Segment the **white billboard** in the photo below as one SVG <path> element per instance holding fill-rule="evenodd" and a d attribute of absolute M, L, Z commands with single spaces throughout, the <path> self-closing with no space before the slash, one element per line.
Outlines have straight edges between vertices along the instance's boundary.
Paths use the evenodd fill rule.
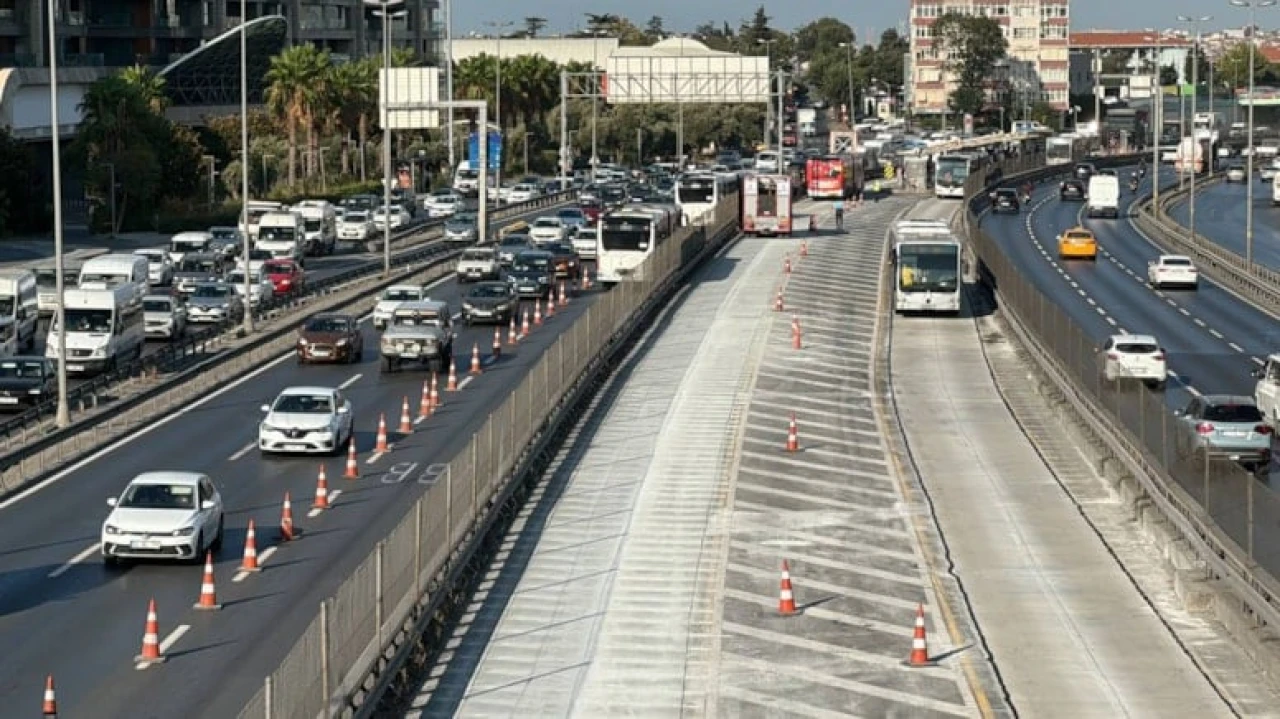
<path fill-rule="evenodd" d="M 386 109 L 388 115 L 387 126 L 393 130 L 431 129 L 440 127 L 440 110 L 420 109 L 439 102 L 440 79 L 438 69 L 433 67 L 381 69 L 379 87 L 379 111 Z"/>
<path fill-rule="evenodd" d="M 741 56 L 724 53 L 701 55 L 615 54 L 607 60 L 605 76 L 602 83 L 607 102 L 613 104 L 694 103 L 763 103 L 769 100 L 769 65 L 767 57 Z"/>

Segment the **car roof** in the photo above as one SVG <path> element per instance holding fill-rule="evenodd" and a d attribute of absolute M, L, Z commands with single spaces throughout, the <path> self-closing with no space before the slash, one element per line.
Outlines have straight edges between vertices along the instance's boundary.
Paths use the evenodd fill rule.
<path fill-rule="evenodd" d="M 397 290 L 403 290 L 408 289 L 425 291 L 425 288 L 419 284 L 405 283 L 407 284 L 394 284 L 386 288 L 384 291 Z"/>
<path fill-rule="evenodd" d="M 291 386 L 280 391 L 279 396 L 309 395 L 324 394 L 332 395 L 338 392 L 337 388 L 318 386 Z"/>
<path fill-rule="evenodd" d="M 134 250 L 133 254 L 142 255 L 158 255 L 167 256 L 167 251 L 160 248 L 140 248 Z"/>
<path fill-rule="evenodd" d="M 1171 259 L 1191 261 L 1191 259 L 1189 256 L 1176 254 L 1161 254 L 1158 259 L 1161 260 L 1169 260 Z"/>
<path fill-rule="evenodd" d="M 531 249 L 520 252 L 518 256 L 541 256 L 552 257 L 553 253 L 540 249 Z"/>
<path fill-rule="evenodd" d="M 408 310 L 412 311 L 433 312 L 444 314 L 448 314 L 448 306 L 447 302 L 436 300 L 425 299 L 423 300 L 411 301 L 400 304 L 396 309 L 397 312 Z"/>
<path fill-rule="evenodd" d="M 1153 335 L 1139 334 L 1117 334 L 1110 336 L 1112 340 L 1118 343 L 1131 344 L 1152 344 L 1159 345 L 1158 341 Z"/>
<path fill-rule="evenodd" d="M 340 319 L 355 320 L 354 316 L 350 314 L 338 312 L 319 312 L 309 318 L 309 320 L 322 319 Z"/>
<path fill-rule="evenodd" d="M 535 224 L 540 223 L 552 223 L 559 224 L 561 219 L 557 216 L 542 216 L 535 219 L 534 222 Z"/>
<path fill-rule="evenodd" d="M 1207 404 L 1216 405 L 1257 406 L 1254 398 L 1243 395 L 1215 394 L 1211 395 L 1203 395 L 1202 398 Z"/>
<path fill-rule="evenodd" d="M 165 300 L 173 302 L 177 302 L 177 298 L 168 294 L 148 294 L 143 297 L 144 302 L 148 301 Z"/>
<path fill-rule="evenodd" d="M 136 476 L 130 481 L 129 485 L 138 484 L 154 485 L 169 484 L 193 484 L 208 476 L 201 473 L 176 470 L 167 470 L 165 471 L 154 471 L 142 473 Z"/>
<path fill-rule="evenodd" d="M 1070 233 L 1079 234 L 1084 234 L 1093 235 L 1093 231 L 1088 228 L 1083 226 L 1075 226 L 1065 230 L 1064 234 Z"/>
<path fill-rule="evenodd" d="M 519 234 L 509 234 L 501 240 L 500 245 L 515 244 L 529 244 L 530 240 L 529 235 Z"/>

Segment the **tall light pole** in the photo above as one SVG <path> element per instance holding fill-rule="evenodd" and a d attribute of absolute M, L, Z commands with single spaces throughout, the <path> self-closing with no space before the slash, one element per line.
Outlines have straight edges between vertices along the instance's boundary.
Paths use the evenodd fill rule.
<path fill-rule="evenodd" d="M 389 277 L 391 273 L 391 230 L 390 211 L 392 188 L 392 157 L 391 146 L 392 136 L 389 124 L 391 49 L 391 18 L 403 16 L 406 12 L 403 0 L 364 0 L 366 5 L 374 8 L 374 14 L 381 17 L 382 33 L 382 56 L 383 63 L 381 85 L 381 115 L 384 196 L 383 219 L 383 277 Z"/>
<path fill-rule="evenodd" d="M 496 41 L 495 80 L 495 123 L 499 136 L 500 143 L 504 143 L 504 128 L 502 122 L 502 107 L 501 103 L 502 81 L 502 41 L 504 32 L 515 25 L 513 21 L 493 21 L 484 23 L 488 27 L 494 29 Z M 502 184 L 502 167 L 501 154 L 499 156 L 494 176 L 495 190 L 497 194 L 495 202 L 500 201 Z M 478 142 L 488 143 L 488 127 L 479 129 Z M 481 188 L 482 201 L 488 202 L 488 195 L 487 188 Z"/>
<path fill-rule="evenodd" d="M 445 95 L 450 102 L 454 99 L 453 69 L 454 59 L 452 43 L 453 36 L 452 25 L 452 0 L 444 0 L 445 32 Z M 446 111 L 449 173 L 454 172 L 457 166 L 455 147 L 454 107 L 450 104 Z"/>
<path fill-rule="evenodd" d="M 249 211 L 250 187 L 249 178 L 250 150 L 248 130 L 248 101 L 247 38 L 248 8 L 247 0 L 240 0 L 241 23 L 240 28 L 240 49 L 241 159 L 242 209 L 241 214 L 242 242 L 241 255 L 244 259 L 245 265 L 243 296 L 247 300 L 252 297 L 250 265 L 251 244 L 249 229 Z M 254 330 L 254 318 L 249 308 L 243 314 L 243 332 L 250 335 Z M 266 189 L 265 164 L 264 157 L 264 194 Z"/>
<path fill-rule="evenodd" d="M 1093 51 L 1093 57 L 1094 81 L 1093 85 L 1094 99 L 1094 112 L 1093 119 L 1095 126 L 1095 130 L 1100 146 L 1103 141 L 1103 131 L 1101 113 L 1101 99 L 1103 91 L 1101 78 L 1102 68 L 1100 55 L 1096 47 Z"/>
<path fill-rule="evenodd" d="M 1194 124 L 1197 112 L 1198 86 L 1199 47 L 1201 36 L 1200 24 L 1213 20 L 1212 16 L 1202 16 L 1192 17 L 1179 15 L 1178 20 L 1190 25 L 1194 32 L 1194 36 L 1191 53 L 1192 75 L 1191 83 L 1193 92 L 1191 101 L 1192 127 L 1191 137 L 1193 142 L 1192 155 L 1192 171 L 1190 177 L 1190 190 L 1188 228 L 1190 238 L 1193 243 L 1196 239 L 1195 220 L 1197 167 L 1194 159 L 1199 146 L 1199 141 Z M 1212 157 L 1203 157 L 1207 166 L 1212 161 Z M 1210 144 L 1210 153 L 1214 150 Z"/>
<path fill-rule="evenodd" d="M 591 152 L 590 161 L 591 181 L 595 183 L 597 178 L 598 152 L 598 108 L 600 89 L 600 68 L 598 64 L 598 41 L 601 31 L 597 28 L 592 28 L 591 32 L 593 41 L 592 46 L 593 50 L 591 96 Z"/>
<path fill-rule="evenodd" d="M 762 143 L 767 149 L 770 145 L 769 130 L 772 124 L 773 108 L 774 104 L 772 98 L 772 93 L 770 93 L 770 100 L 766 104 L 766 113 L 762 135 Z M 770 83 L 773 84 L 772 65 L 772 46 L 776 42 L 776 38 L 757 38 L 757 43 L 765 47 L 766 51 L 767 67 L 770 73 Z M 779 115 L 778 121 L 779 135 L 781 132 L 781 115 Z M 781 170 L 781 154 L 778 155 L 779 172 Z"/>
<path fill-rule="evenodd" d="M 54 321 L 59 329 L 57 335 L 57 390 L 56 427 L 63 428 L 69 426 L 70 420 L 67 393 L 66 357 L 67 353 L 64 300 L 65 294 L 63 255 L 64 234 L 62 204 L 60 136 L 60 125 L 58 107 L 58 49 L 56 29 L 56 0 L 47 0 L 47 15 L 50 79 L 50 118 L 52 133 L 52 182 L 54 225 L 55 287 L 57 298 Z"/>
<path fill-rule="evenodd" d="M 839 43 L 840 47 L 846 48 L 846 68 L 848 91 L 849 125 L 852 127 L 854 115 L 853 111 L 854 105 L 854 83 L 852 70 L 853 66 L 853 48 L 856 41 L 851 41 Z"/>
<path fill-rule="evenodd" d="M 1163 119 L 1164 109 L 1163 105 L 1162 84 L 1160 80 L 1162 52 L 1162 33 L 1157 30 L 1155 37 L 1155 52 L 1153 64 L 1153 103 L 1151 115 L 1153 125 L 1152 138 L 1153 142 L 1151 167 L 1152 173 L 1152 189 L 1153 205 L 1158 207 L 1160 194 L 1160 143 L 1163 127 Z"/>
<path fill-rule="evenodd" d="M 1249 17 L 1249 57 L 1248 80 L 1247 138 L 1248 154 L 1246 183 L 1247 187 L 1245 255 L 1247 264 L 1253 264 L 1254 217 L 1253 208 L 1254 200 L 1253 166 L 1255 162 L 1254 151 L 1254 109 L 1256 34 L 1256 9 L 1275 6 L 1278 0 L 1228 0 L 1232 6 L 1247 8 Z"/>

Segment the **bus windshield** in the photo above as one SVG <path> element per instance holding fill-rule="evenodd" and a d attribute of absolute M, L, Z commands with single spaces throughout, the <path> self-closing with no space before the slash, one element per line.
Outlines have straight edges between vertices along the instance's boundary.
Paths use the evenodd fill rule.
<path fill-rule="evenodd" d="M 1070 160 L 1072 157 L 1072 145 L 1068 142 L 1061 143 L 1053 142 L 1048 145 L 1046 153 L 1048 159 L 1053 159 Z"/>
<path fill-rule="evenodd" d="M 650 234 L 648 226 L 639 222 L 629 221 L 612 221 L 606 220 L 602 222 L 601 235 L 601 244 L 606 251 L 646 251 L 649 247 Z"/>
<path fill-rule="evenodd" d="M 714 198 L 714 187 L 710 181 L 700 181 L 696 182 L 685 182 L 678 185 L 677 193 L 679 202 L 687 204 L 692 203 L 704 203 L 711 202 Z"/>
<path fill-rule="evenodd" d="M 898 250 L 898 259 L 899 289 L 904 292 L 944 292 L 958 290 L 959 268 L 958 246 L 951 244 L 919 244 L 901 246 Z"/>
<path fill-rule="evenodd" d="M 967 181 L 970 170 L 970 161 L 966 158 L 949 158 L 945 157 L 938 160 L 936 171 L 936 184 L 948 187 L 962 186 Z"/>

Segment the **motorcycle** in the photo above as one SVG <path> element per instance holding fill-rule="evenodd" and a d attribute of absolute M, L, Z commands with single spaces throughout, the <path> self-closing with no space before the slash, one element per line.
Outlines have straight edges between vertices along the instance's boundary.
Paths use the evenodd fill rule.
<path fill-rule="evenodd" d="M 1131 193 L 1137 193 L 1139 185 L 1139 180 L 1136 178 L 1132 178 L 1129 182 L 1129 189 Z"/>

